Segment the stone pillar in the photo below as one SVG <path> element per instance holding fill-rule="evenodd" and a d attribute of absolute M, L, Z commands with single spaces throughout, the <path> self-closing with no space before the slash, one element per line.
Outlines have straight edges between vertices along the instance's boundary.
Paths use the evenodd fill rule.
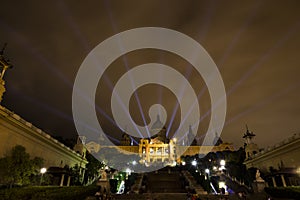
<path fill-rule="evenodd" d="M 283 187 L 287 187 L 285 179 L 283 174 L 281 174 L 281 178 L 283 185 Z"/>
<path fill-rule="evenodd" d="M 82 168 L 82 173 L 81 178 L 83 184 L 85 173 L 85 168 Z"/>
<path fill-rule="evenodd" d="M 62 174 L 61 179 L 60 186 L 63 186 L 64 180 L 64 178 L 65 174 Z"/>
<path fill-rule="evenodd" d="M 255 180 L 253 183 L 253 188 L 255 193 L 259 193 L 263 191 L 264 191 L 265 185 L 266 187 L 265 181 L 259 181 Z"/>
<path fill-rule="evenodd" d="M 5 91 L 6 91 L 5 86 L 5 82 L 1 77 L 0 80 L 0 104 L 2 100 L 2 97 Z"/>
<path fill-rule="evenodd" d="M 145 156 L 146 154 L 145 158 L 146 162 L 148 162 L 148 158 L 149 150 L 148 146 L 145 146 Z"/>
<path fill-rule="evenodd" d="M 273 187 L 277 187 L 276 181 L 275 178 L 276 177 L 272 177 Z"/>
<path fill-rule="evenodd" d="M 110 191 L 110 187 L 109 178 L 106 172 L 104 171 L 106 170 L 102 170 L 101 172 L 101 176 L 96 185 L 101 186 L 101 193 L 104 193 L 104 188 L 106 191 L 106 195 L 108 195 L 109 197 Z"/>
<path fill-rule="evenodd" d="M 68 186 L 70 186 L 70 182 L 71 176 L 68 176 L 67 185 Z"/>
<path fill-rule="evenodd" d="M 264 180 L 260 177 L 260 172 L 257 168 L 256 175 L 256 180 L 254 180 L 253 184 L 253 188 L 255 193 L 258 193 L 263 191 L 266 185 Z"/>

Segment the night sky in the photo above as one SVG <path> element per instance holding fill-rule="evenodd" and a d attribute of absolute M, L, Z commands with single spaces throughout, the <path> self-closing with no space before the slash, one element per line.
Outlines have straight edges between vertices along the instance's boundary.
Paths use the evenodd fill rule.
<path fill-rule="evenodd" d="M 274 144 L 300 131 L 300 77 L 300 61 L 299 57 L 300 35 L 300 2 L 296 0 L 278 1 L 271 0 L 265 1 L 231 1 L 224 0 L 212 1 L 91 1 L 21 1 L 10 0 L 0 2 L 0 44 L 8 43 L 5 54 L 15 66 L 5 74 L 7 92 L 4 95 L 3 105 L 50 134 L 69 138 L 77 135 L 72 116 L 72 89 L 76 74 L 81 64 L 90 51 L 101 42 L 119 32 L 138 27 L 163 27 L 180 31 L 197 41 L 206 49 L 217 65 L 224 81 L 227 94 L 227 113 L 225 126 L 221 135 L 224 141 L 233 142 L 237 148 L 243 144 L 242 136 L 245 131 L 245 123 L 257 136 L 255 140 L 261 148 Z M 103 111 L 98 113 L 99 122 L 106 132 L 119 141 L 122 132 L 105 116 L 111 116 L 110 106 L 111 88 L 127 70 L 144 63 L 155 62 L 166 64 L 181 72 L 190 82 L 199 98 L 201 115 L 210 110 L 210 99 L 204 81 L 189 63 L 173 54 L 158 50 L 145 49 L 128 53 L 115 61 L 105 73 L 105 77 L 100 80 L 96 96 L 96 104 Z M 155 85 L 148 85 L 138 89 L 137 93 L 147 119 L 148 108 L 156 102 L 164 105 L 168 114 L 168 124 L 177 101 L 173 94 L 166 88 Z M 141 119 L 135 97 L 130 100 L 130 110 L 132 118 L 141 125 Z M 201 121 L 198 136 L 205 134 L 210 119 L 209 115 Z M 180 113 L 178 109 L 171 130 L 175 131 L 178 126 Z"/>

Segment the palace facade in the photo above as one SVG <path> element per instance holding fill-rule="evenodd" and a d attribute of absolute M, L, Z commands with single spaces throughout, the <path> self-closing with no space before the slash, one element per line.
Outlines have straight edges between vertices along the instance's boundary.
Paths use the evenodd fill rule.
<path fill-rule="evenodd" d="M 163 163 L 173 165 L 180 161 L 180 156 L 192 156 L 201 154 L 205 155 L 210 152 L 227 151 L 234 151 L 233 143 L 229 143 L 223 142 L 220 138 L 216 136 L 215 142 L 215 146 L 198 146 L 193 133 L 191 127 L 190 128 L 184 139 L 179 142 L 176 138 L 170 139 L 166 137 L 166 129 L 160 120 L 158 115 L 156 122 L 152 126 L 150 131 L 155 134 L 150 138 L 146 138 L 140 139 L 139 144 L 135 146 L 133 145 L 131 137 L 125 133 L 123 134 L 121 139 L 120 146 L 102 146 L 96 142 L 92 141 L 84 145 L 92 153 L 96 153 L 100 152 L 101 148 L 114 148 L 121 152 L 119 153 L 137 154 L 140 158 L 139 162 L 148 166 L 158 163 Z M 191 146 L 186 145 L 191 143 Z"/>

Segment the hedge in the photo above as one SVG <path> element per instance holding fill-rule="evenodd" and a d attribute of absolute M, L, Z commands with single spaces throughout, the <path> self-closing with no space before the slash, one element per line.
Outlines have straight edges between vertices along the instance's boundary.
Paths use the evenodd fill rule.
<path fill-rule="evenodd" d="M 94 186 L 81 186 L 59 187 L 46 187 L 48 186 L 40 187 L 28 187 L 20 188 L 4 189 L 0 190 L 0 199 L 7 200 L 55 200 L 59 199 L 70 200 L 82 200 L 86 198 L 88 196 L 92 196 L 96 193 L 97 189 L 97 186 L 92 185 Z"/>
<path fill-rule="evenodd" d="M 300 186 L 292 186 L 290 187 L 267 187 L 265 188 L 265 192 L 269 194 L 271 196 L 277 198 L 287 198 L 296 199 L 300 199 Z"/>

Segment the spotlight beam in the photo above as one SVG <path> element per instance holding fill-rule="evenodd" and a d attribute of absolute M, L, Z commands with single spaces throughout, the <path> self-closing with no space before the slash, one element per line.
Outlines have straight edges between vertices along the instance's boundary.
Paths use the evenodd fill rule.
<path fill-rule="evenodd" d="M 74 20 L 72 16 L 72 14 L 69 9 L 67 5 L 66 5 L 64 1 L 58 1 L 56 5 L 57 5 L 58 9 L 60 10 L 62 15 L 63 15 L 65 20 L 67 24 L 72 30 L 74 34 L 80 42 L 84 49 L 87 54 L 90 50 L 91 49 L 86 39 L 83 35 L 80 29 L 77 24 Z"/>
<path fill-rule="evenodd" d="M 259 61 L 255 64 L 238 80 L 233 87 L 231 87 L 227 94 L 228 95 L 229 95 L 237 89 L 242 83 L 243 82 L 253 74 L 255 70 L 262 66 L 274 53 L 284 45 L 286 41 L 287 41 L 298 31 L 300 23 L 298 21 L 295 26 L 291 27 L 285 35 L 278 41 L 261 57 Z"/>
<path fill-rule="evenodd" d="M 211 20 L 213 15 L 215 14 L 216 8 L 216 1 L 214 0 L 210 0 L 212 1 L 208 1 L 208 5 L 206 10 L 205 8 L 205 11 L 202 17 L 203 21 L 202 27 L 200 29 L 199 36 L 198 34 L 199 40 L 200 40 L 204 41 L 206 37 L 208 31 L 211 24 Z"/>
<path fill-rule="evenodd" d="M 300 23 L 298 22 L 288 30 L 286 34 L 265 53 L 256 64 L 253 65 L 235 84 L 235 85 L 230 88 L 227 93 L 227 96 L 231 95 L 237 88 L 239 86 L 248 78 L 249 78 L 251 74 L 265 62 L 277 51 L 280 47 L 298 31 Z M 207 117 L 211 113 L 211 109 L 210 109 L 200 118 L 199 123 Z M 198 98 L 204 93 L 203 90 L 201 90 L 198 96 Z M 191 107 L 190 111 L 192 110 L 194 106 L 197 102 L 195 100 L 195 102 Z M 216 105 L 213 107 L 217 107 L 219 105 Z M 184 121 L 186 118 L 185 116 Z M 220 100 L 219 103 L 221 103 Z"/>
<path fill-rule="evenodd" d="M 140 114 L 142 118 L 144 125 L 146 127 L 146 131 L 149 139 L 151 136 L 150 131 L 149 131 L 147 122 L 146 121 L 140 101 L 137 93 L 135 92 L 134 91 L 134 96 L 137 102 Z M 118 31 L 117 26 L 113 17 L 113 15 L 110 9 L 110 6 L 109 1 L 104 1 L 107 12 L 109 16 L 110 21 L 114 32 L 117 33 Z M 127 71 L 129 71 L 128 61 L 126 55 L 123 55 L 122 58 L 124 65 Z M 124 48 L 122 44 L 122 42 L 119 37 L 118 40 L 118 44 L 121 51 L 124 51 Z M 130 72 L 128 72 L 128 74 L 130 78 L 132 88 L 136 88 L 131 75 Z M 135 127 L 141 137 L 144 138 L 141 133 L 137 130 L 137 127 Z M 128 117 L 131 118 L 130 114 L 130 112 Z M 135 125 L 134 121 L 133 124 L 134 125 Z M 133 121 L 132 119 L 131 121 Z"/>
<path fill-rule="evenodd" d="M 29 102 L 39 106 L 45 110 L 46 110 L 61 118 L 65 119 L 71 123 L 73 124 L 73 117 L 53 107 L 48 105 L 48 104 L 43 103 L 31 97 L 20 92 L 20 91 L 13 87 L 10 87 L 11 91 L 16 94 L 20 97 Z M 97 135 L 98 134 L 97 130 L 91 127 L 86 124 L 83 124 L 84 126 L 90 130 L 94 131 Z M 115 141 L 120 141 L 115 138 L 106 134 L 109 138 Z M 117 127 L 118 127 L 114 122 L 113 124 Z"/>
<path fill-rule="evenodd" d="M 171 117 L 166 133 L 166 137 L 168 137 L 169 132 L 174 121 L 176 113 L 177 113 L 179 107 L 179 103 L 177 102 L 180 102 L 182 100 L 184 92 L 187 86 L 186 84 L 182 83 L 182 87 L 180 91 L 180 96 L 178 100 L 176 101 L 176 105 L 174 109 L 173 110 Z M 192 70 L 191 68 L 190 68 L 186 71 L 185 76 L 188 80 L 191 74 Z"/>
<path fill-rule="evenodd" d="M 248 28 L 251 24 L 255 18 L 258 12 L 261 7 L 262 1 L 258 1 L 253 7 L 251 10 L 252 10 L 251 14 L 249 15 L 244 23 L 237 33 L 235 34 L 234 38 L 231 42 L 227 47 L 221 58 L 218 62 L 218 65 L 216 65 L 220 68 L 223 67 L 223 66 L 225 62 L 232 52 L 234 48 L 238 42 L 241 36 Z"/>
<path fill-rule="evenodd" d="M 233 117 L 229 119 L 225 122 L 225 126 L 230 124 L 235 121 L 244 116 L 259 109 L 267 104 L 271 102 L 273 102 L 278 99 L 282 97 L 291 91 L 299 87 L 300 85 L 300 83 L 295 83 L 297 84 L 293 84 L 283 90 L 280 91 L 270 96 L 269 96 L 261 101 L 257 103 L 253 106 L 247 109 Z"/>
<path fill-rule="evenodd" d="M 73 84 L 58 70 L 54 67 L 52 66 L 55 66 L 51 63 L 34 48 L 31 46 L 30 45 L 24 36 L 20 34 L 11 27 L 7 25 L 7 24 L 0 20 L 1 27 L 4 27 L 7 31 L 11 33 L 16 40 L 15 40 L 17 44 L 21 46 L 22 48 L 26 49 L 26 52 L 29 52 L 31 56 L 32 56 L 38 61 L 42 64 L 40 65 L 47 68 L 45 69 L 47 69 L 56 75 L 56 77 L 63 81 L 71 90 L 73 88 Z M 107 119 L 115 125 L 116 125 L 114 121 L 99 107 L 96 104 L 96 110 L 103 114 L 106 119 Z M 84 99 L 88 101 L 86 102 L 90 102 L 92 100 L 87 100 L 87 97 Z"/>

